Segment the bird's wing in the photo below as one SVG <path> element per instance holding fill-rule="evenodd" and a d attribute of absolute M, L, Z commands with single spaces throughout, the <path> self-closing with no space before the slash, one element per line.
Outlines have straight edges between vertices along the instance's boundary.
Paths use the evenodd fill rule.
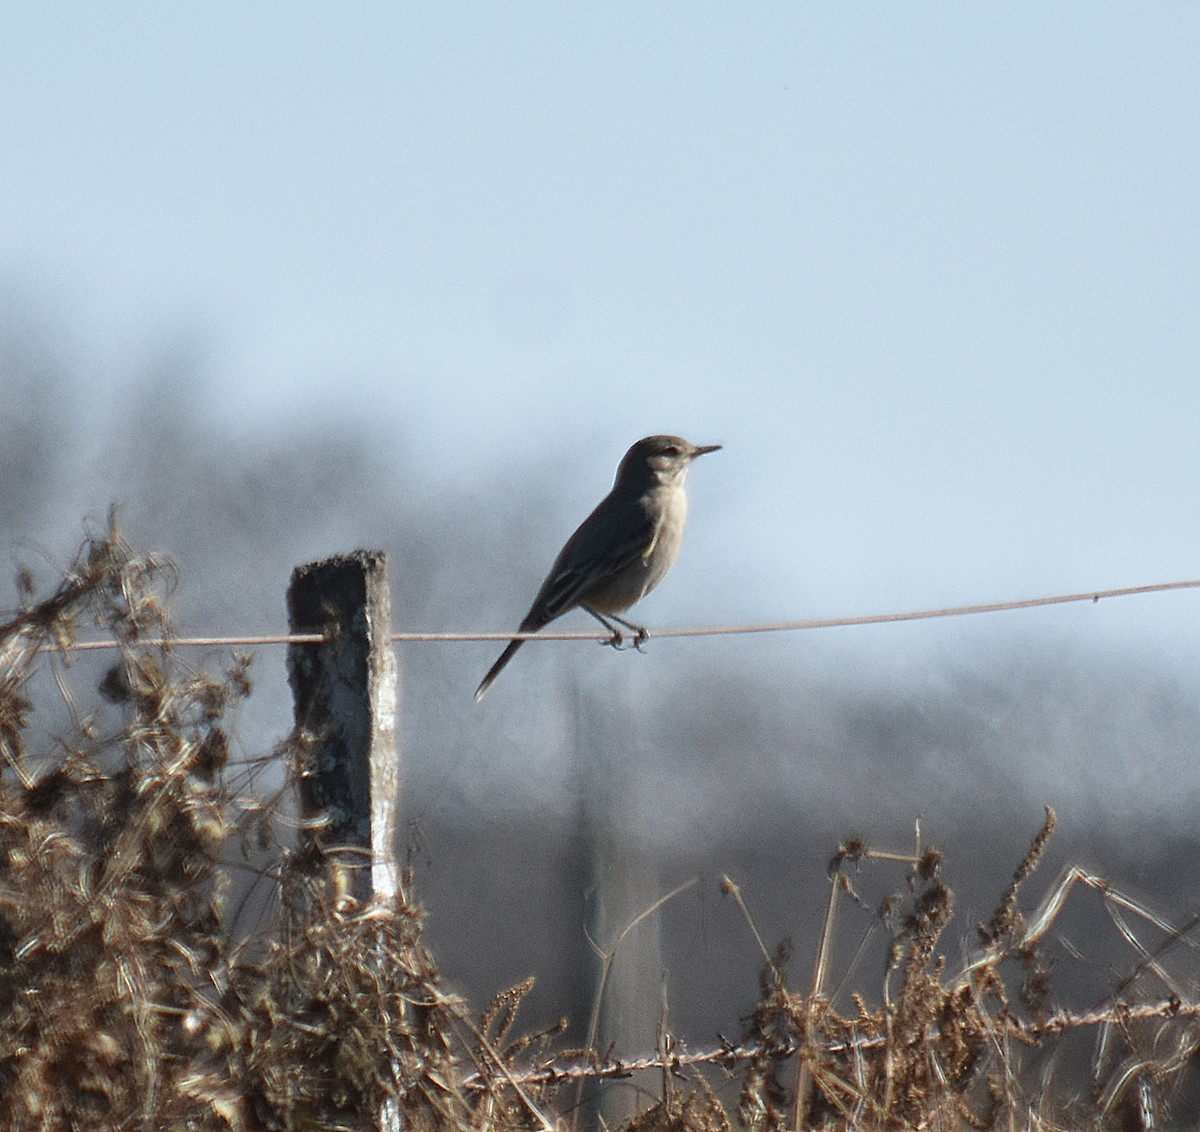
<path fill-rule="evenodd" d="M 647 556 L 658 536 L 657 524 L 645 508 L 638 506 L 613 507 L 607 498 L 591 514 L 565 544 L 538 593 L 522 626 L 522 632 L 538 629 L 576 606 L 592 585 L 619 572 L 639 558 Z"/>

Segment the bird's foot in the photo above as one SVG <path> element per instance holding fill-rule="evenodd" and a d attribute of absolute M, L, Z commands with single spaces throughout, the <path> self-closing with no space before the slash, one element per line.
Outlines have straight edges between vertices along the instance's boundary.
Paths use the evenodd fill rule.
<path fill-rule="evenodd" d="M 643 646 L 649 638 L 649 633 L 645 627 L 625 620 L 621 618 L 613 617 L 613 620 L 633 634 L 631 644 L 634 649 L 639 652 L 644 652 Z"/>
<path fill-rule="evenodd" d="M 649 634 L 645 627 L 625 620 L 613 614 L 604 616 L 586 603 L 581 606 L 609 631 L 610 637 L 600 643 L 621 652 L 630 644 L 637 651 L 642 652 L 644 643 L 649 639 Z M 633 639 L 629 643 L 618 625 L 633 634 Z"/>

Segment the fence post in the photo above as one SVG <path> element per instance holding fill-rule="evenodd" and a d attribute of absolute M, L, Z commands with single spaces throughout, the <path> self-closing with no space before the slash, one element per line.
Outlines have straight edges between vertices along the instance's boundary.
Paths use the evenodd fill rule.
<path fill-rule="evenodd" d="M 625 929 L 654 904 L 661 891 L 656 865 L 632 843 L 627 831 L 633 823 L 632 798 L 627 776 L 619 771 L 619 743 L 642 743 L 636 727 L 627 739 L 627 727 L 618 734 L 609 725 L 610 715 L 591 694 L 580 692 L 576 696 L 575 743 L 581 799 L 580 874 L 586 878 L 585 890 L 589 895 L 585 916 L 588 938 L 604 952 L 616 948 L 606 977 L 604 960 L 593 955 L 588 971 L 594 981 L 591 992 L 595 1033 L 588 1034 L 598 1058 L 615 1048 L 622 1056 L 631 1049 L 653 1049 L 662 1012 L 663 959 L 661 945 L 661 910 L 644 920 L 627 936 L 620 938 Z M 580 1091 L 582 1109 L 579 1127 L 592 1130 L 625 1126 L 642 1104 L 642 1089 L 630 1090 L 627 1083 L 594 1080 Z M 623 689 L 616 702 L 630 702 L 628 673 L 615 673 L 611 687 Z M 647 1087 L 635 1075 L 633 1085 Z"/>
<path fill-rule="evenodd" d="M 396 743 L 397 669 L 390 639 L 390 601 L 385 553 L 362 550 L 297 567 L 293 572 L 288 592 L 289 625 L 293 634 L 323 633 L 325 642 L 289 645 L 288 666 L 297 729 L 315 744 L 312 771 L 300 781 L 300 808 L 304 819 L 324 819 L 315 832 L 321 847 L 346 851 L 351 894 L 361 901 L 395 896 L 399 886 L 396 834 L 400 779 Z"/>

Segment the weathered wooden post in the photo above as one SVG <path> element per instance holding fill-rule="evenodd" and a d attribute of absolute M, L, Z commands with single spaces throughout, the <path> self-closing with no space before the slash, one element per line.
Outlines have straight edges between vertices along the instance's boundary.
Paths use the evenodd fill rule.
<path fill-rule="evenodd" d="M 288 666 L 297 730 L 312 742 L 315 756 L 311 773 L 302 778 L 299 785 L 301 816 L 313 822 L 312 835 L 326 854 L 346 854 L 349 893 L 362 903 L 374 898 L 389 900 L 398 895 L 400 874 L 396 840 L 400 775 L 396 741 L 397 667 L 390 639 L 391 612 L 385 553 L 361 550 L 295 568 L 288 592 L 289 623 L 292 634 L 323 634 L 325 641 L 289 645 Z M 379 1116 L 380 1132 L 401 1132 L 403 1124 L 398 1103 L 388 1100 Z"/>
<path fill-rule="evenodd" d="M 399 883 L 396 839 L 399 780 L 396 724 L 397 670 L 390 639 L 390 602 L 385 553 L 361 550 L 295 568 L 288 593 L 289 624 L 292 634 L 324 634 L 323 642 L 291 644 L 288 651 L 289 682 L 293 688 L 296 728 L 315 744 L 313 772 L 300 782 L 300 807 L 304 819 L 324 819 L 314 834 L 327 850 L 347 853 L 352 896 L 362 901 L 395 896 Z"/>

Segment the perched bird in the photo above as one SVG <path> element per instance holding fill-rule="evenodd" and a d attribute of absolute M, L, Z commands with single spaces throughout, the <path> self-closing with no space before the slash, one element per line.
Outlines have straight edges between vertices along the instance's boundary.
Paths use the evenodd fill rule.
<path fill-rule="evenodd" d="M 517 631 L 536 632 L 576 606 L 587 611 L 612 633 L 611 645 L 619 647 L 624 639 L 616 623 L 635 633 L 634 645 L 639 647 L 648 635 L 646 629 L 617 617 L 652 590 L 670 570 L 679 550 L 688 507 L 684 483 L 688 468 L 696 457 L 720 449 L 720 445 L 696 446 L 677 436 L 661 435 L 638 440 L 628 451 L 619 465 L 613 488 L 565 543 Z M 513 639 L 479 684 L 475 698 L 480 700 L 524 641 Z"/>

